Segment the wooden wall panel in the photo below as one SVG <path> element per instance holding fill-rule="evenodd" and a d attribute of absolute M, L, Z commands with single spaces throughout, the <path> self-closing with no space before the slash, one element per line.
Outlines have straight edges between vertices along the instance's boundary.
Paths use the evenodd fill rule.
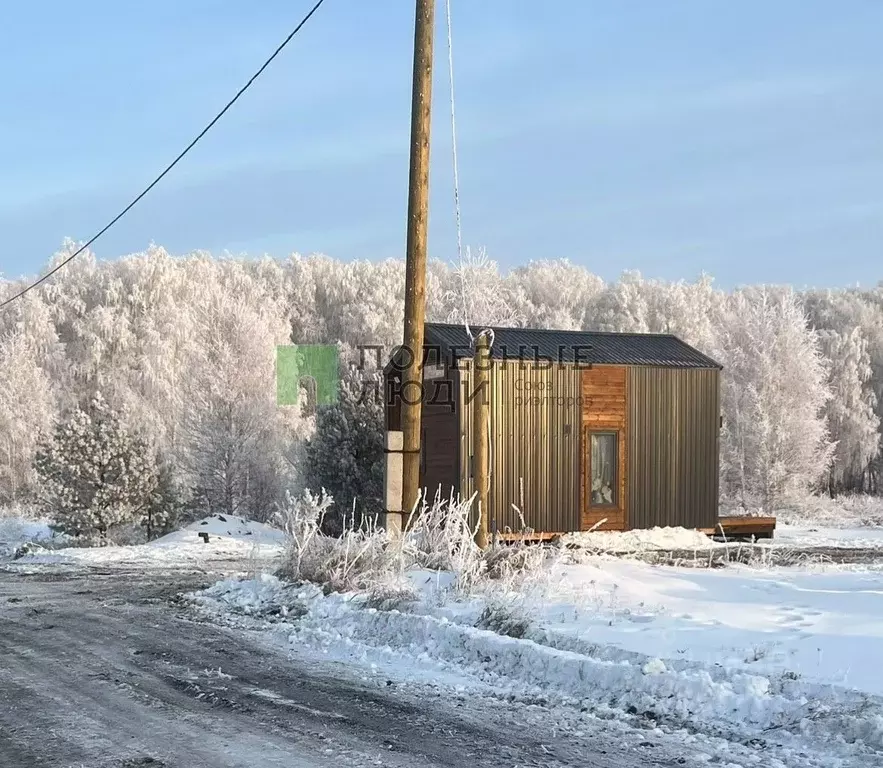
<path fill-rule="evenodd" d="M 581 371 L 581 402 L 582 424 L 580 447 L 581 530 L 625 530 L 627 526 L 627 495 L 628 489 L 627 474 L 628 460 L 627 401 L 627 368 L 619 366 L 601 366 Z M 588 456 L 589 444 L 588 435 L 590 430 L 616 432 L 618 445 L 618 497 L 616 506 L 591 507 L 588 483 Z"/>

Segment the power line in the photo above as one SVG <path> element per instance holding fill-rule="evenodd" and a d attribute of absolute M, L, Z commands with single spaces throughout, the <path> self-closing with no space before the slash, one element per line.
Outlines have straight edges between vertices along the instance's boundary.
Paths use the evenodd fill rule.
<path fill-rule="evenodd" d="M 461 211 L 459 181 L 459 169 L 457 143 L 454 72 L 452 29 L 451 0 L 446 0 L 445 4 L 447 33 L 448 67 L 450 90 L 450 105 L 453 171 L 453 186 L 457 241 L 458 267 L 463 313 L 464 327 L 471 343 L 475 342 L 469 323 L 465 281 L 463 270 L 463 257 Z"/>
<path fill-rule="evenodd" d="M 56 273 L 82 253 L 109 230 L 152 190 L 198 143 L 262 74 L 326 0 L 318 0 L 311 9 L 262 65 L 217 114 L 170 164 L 139 194 L 120 212 L 82 246 L 44 275 L 11 297 L 0 303 L 0 309 L 20 298 Z"/>

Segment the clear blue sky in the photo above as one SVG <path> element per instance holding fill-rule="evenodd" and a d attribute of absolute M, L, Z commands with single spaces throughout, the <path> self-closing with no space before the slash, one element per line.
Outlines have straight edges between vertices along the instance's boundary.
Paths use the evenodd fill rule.
<path fill-rule="evenodd" d="M 538 258 L 567 257 L 609 280 L 628 268 L 656 277 L 691 279 L 704 269 L 725 286 L 764 281 L 812 285 L 874 284 L 883 277 L 883 4 L 880 0 L 532 0 L 453 0 L 465 243 L 484 246 L 506 268 Z M 5 8 L 0 61 L 5 89 L 0 107 L 0 229 L 4 233 L 0 270 L 9 277 L 40 271 L 65 236 L 85 240 L 183 147 L 287 33 L 309 5 L 308 0 L 155 0 L 149 3 L 36 0 Z M 330 0 L 261 80 L 159 189 L 95 247 L 102 258 L 140 250 L 152 240 L 176 252 L 200 248 L 257 254 L 322 251 L 342 259 L 402 256 L 404 244 L 413 0 Z M 443 7 L 439 0 L 430 254 L 446 260 L 455 258 Z"/>

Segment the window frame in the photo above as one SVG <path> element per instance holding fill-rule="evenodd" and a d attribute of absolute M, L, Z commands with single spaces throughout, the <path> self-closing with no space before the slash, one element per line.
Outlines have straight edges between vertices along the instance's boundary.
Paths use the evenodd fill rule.
<path fill-rule="evenodd" d="M 586 493 L 586 503 L 588 508 L 603 510 L 604 509 L 617 509 L 620 505 L 620 435 L 618 430 L 612 429 L 603 429 L 587 428 L 585 432 L 586 438 L 585 459 L 586 465 L 586 479 L 585 483 Z M 613 476 L 612 480 L 613 500 L 608 503 L 593 503 L 592 498 L 592 470 L 593 436 L 609 436 L 613 438 Z"/>

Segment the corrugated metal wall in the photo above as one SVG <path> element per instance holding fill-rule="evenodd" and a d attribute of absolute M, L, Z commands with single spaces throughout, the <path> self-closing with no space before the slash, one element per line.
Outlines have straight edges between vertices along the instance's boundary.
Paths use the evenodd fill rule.
<path fill-rule="evenodd" d="M 578 531 L 580 526 L 579 487 L 581 413 L 580 408 L 580 370 L 573 365 L 556 365 L 545 369 L 531 361 L 496 360 L 491 371 L 491 457 L 490 524 L 496 523 L 499 530 L 519 531 L 523 524 L 513 505 L 520 507 L 528 526 L 539 532 Z M 460 468 L 463 497 L 469 497 L 473 491 L 471 466 L 473 404 L 469 402 L 472 392 L 471 361 L 462 360 L 461 365 L 460 417 Z"/>
<path fill-rule="evenodd" d="M 628 414 L 629 447 L 628 464 L 629 504 L 627 525 L 631 528 L 647 528 L 655 526 L 675 526 L 714 528 L 718 519 L 719 464 L 719 371 L 714 369 L 669 369 L 633 366 L 629 369 Z"/>

